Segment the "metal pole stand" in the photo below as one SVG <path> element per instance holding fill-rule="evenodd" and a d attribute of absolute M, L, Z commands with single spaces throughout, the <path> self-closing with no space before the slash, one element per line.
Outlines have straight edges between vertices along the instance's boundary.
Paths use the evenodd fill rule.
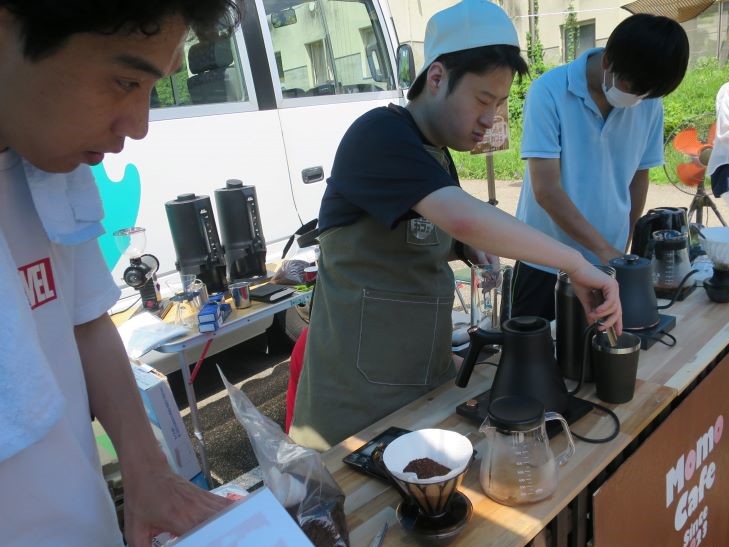
<path fill-rule="evenodd" d="M 704 225 L 704 208 L 710 208 L 711 210 L 716 216 L 723 226 L 727 225 L 716 205 L 706 191 L 704 182 L 702 181 L 697 187 L 697 189 L 689 207 L 687 216 L 689 225 L 691 225 L 693 215 L 696 214 L 696 223 L 702 226 Z"/>
<path fill-rule="evenodd" d="M 490 152 L 485 153 L 486 165 L 487 182 L 488 196 L 488 203 L 494 206 L 498 205 L 498 201 L 496 200 L 495 181 L 495 174 L 493 158 L 493 154 L 494 153 Z"/>

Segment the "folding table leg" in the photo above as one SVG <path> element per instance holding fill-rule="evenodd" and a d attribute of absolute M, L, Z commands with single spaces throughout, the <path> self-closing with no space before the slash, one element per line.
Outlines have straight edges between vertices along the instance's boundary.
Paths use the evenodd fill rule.
<path fill-rule="evenodd" d="M 184 351 L 180 351 L 178 354 L 183 381 L 185 388 L 194 431 L 193 442 L 201 460 L 203 473 L 209 488 L 212 486 L 210 471 L 207 459 L 206 447 L 203 432 L 199 423 L 199 417 L 197 403 L 193 385 L 189 382 L 190 378 L 190 371 L 184 355 Z"/>

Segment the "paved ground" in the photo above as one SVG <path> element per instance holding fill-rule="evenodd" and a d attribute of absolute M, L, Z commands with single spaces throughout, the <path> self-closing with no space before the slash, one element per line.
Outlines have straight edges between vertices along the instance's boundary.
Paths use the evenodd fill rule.
<path fill-rule="evenodd" d="M 662 185 L 650 184 L 645 210 L 652 208 L 664 206 L 679 206 L 688 207 L 693 196 L 683 193 L 670 184 Z M 521 187 L 521 182 L 496 182 L 496 198 L 498 202 L 498 207 L 514 215 Z M 470 193 L 484 200 L 488 199 L 486 182 L 482 180 L 467 180 L 462 182 L 462 186 Z M 729 205 L 723 200 L 714 200 L 725 219 L 729 222 Z M 719 225 L 716 218 L 712 213 L 709 217 L 707 225 Z"/>
<path fill-rule="evenodd" d="M 285 411 L 285 395 L 288 378 L 288 351 L 282 349 L 277 352 L 267 353 L 265 337 L 259 337 L 208 359 L 196 381 L 196 391 L 200 403 L 203 429 L 207 438 L 209 459 L 214 479 L 219 482 L 227 482 L 256 467 L 257 463 L 245 433 L 234 417 L 227 395 L 224 391 L 215 364 L 220 364 L 229 380 L 243 389 L 262 412 L 283 426 Z M 661 206 L 688 206 L 692 198 L 669 185 L 663 186 L 651 185 L 648 196 L 646 209 Z M 496 192 L 498 206 L 512 215 L 515 210 L 521 184 L 512 182 L 498 182 Z M 486 182 L 482 181 L 463 181 L 463 187 L 469 192 L 485 200 L 487 196 Z M 186 407 L 186 401 L 179 373 L 170 376 L 170 381 L 181 409 Z M 717 203 L 723 215 L 729 220 L 729 207 L 722 201 Z M 186 424 L 190 430 L 190 418 L 183 409 Z M 712 217 L 707 224 L 718 225 L 716 219 Z"/>
<path fill-rule="evenodd" d="M 206 359 L 195 383 L 200 410 L 201 424 L 207 442 L 209 463 L 213 479 L 219 484 L 230 481 L 258 465 L 247 436 L 243 428 L 234 417 L 230 402 L 218 373 L 216 365 L 220 366 L 229 381 L 243 390 L 260 411 L 283 427 L 285 415 L 285 396 L 289 374 L 289 351 L 266 352 L 266 336 L 261 336 Z M 192 427 L 180 374 L 178 371 L 168 377 L 188 430 L 192 435 Z"/>

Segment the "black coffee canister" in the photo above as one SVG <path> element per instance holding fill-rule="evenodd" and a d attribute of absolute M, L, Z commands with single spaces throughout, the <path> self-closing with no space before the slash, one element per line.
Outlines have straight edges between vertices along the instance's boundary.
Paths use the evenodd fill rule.
<path fill-rule="evenodd" d="M 204 195 L 198 196 L 193 193 L 187 193 L 165 203 L 165 209 L 177 258 L 176 267 L 180 273 L 195 275 L 204 282 L 209 292 L 219 292 L 225 290 L 227 286 L 225 275 L 225 258 L 219 237 L 209 196 Z"/>
<path fill-rule="evenodd" d="M 215 189 L 215 198 L 222 242 L 225 250 L 227 271 L 229 279 L 245 279 L 266 274 L 266 244 L 263 234 L 255 186 L 243 184 L 241 180 L 231 179 L 226 182 L 226 188 Z"/>
<path fill-rule="evenodd" d="M 562 376 L 572 380 L 579 380 L 584 365 L 584 382 L 593 382 L 593 370 L 589 360 L 583 365 L 585 349 L 584 333 L 587 326 L 587 322 L 583 307 L 573 290 L 568 274 L 560 271 L 555 288 L 556 349 L 557 360 Z M 608 275 L 615 278 L 615 270 L 609 266 L 595 265 Z"/>

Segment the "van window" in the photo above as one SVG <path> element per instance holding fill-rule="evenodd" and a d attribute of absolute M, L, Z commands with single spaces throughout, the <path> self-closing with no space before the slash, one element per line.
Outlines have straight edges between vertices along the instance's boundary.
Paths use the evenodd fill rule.
<path fill-rule="evenodd" d="M 175 106 L 239 102 L 248 100 L 248 93 L 244 82 L 235 36 L 221 36 L 201 41 L 192 32 L 185 43 L 182 65 L 175 74 L 158 82 L 152 92 L 150 102 L 152 108 Z"/>
<path fill-rule="evenodd" d="M 389 55 L 379 18 L 371 0 L 263 0 L 278 70 L 279 87 L 284 98 L 384 91 L 396 89 Z"/>

